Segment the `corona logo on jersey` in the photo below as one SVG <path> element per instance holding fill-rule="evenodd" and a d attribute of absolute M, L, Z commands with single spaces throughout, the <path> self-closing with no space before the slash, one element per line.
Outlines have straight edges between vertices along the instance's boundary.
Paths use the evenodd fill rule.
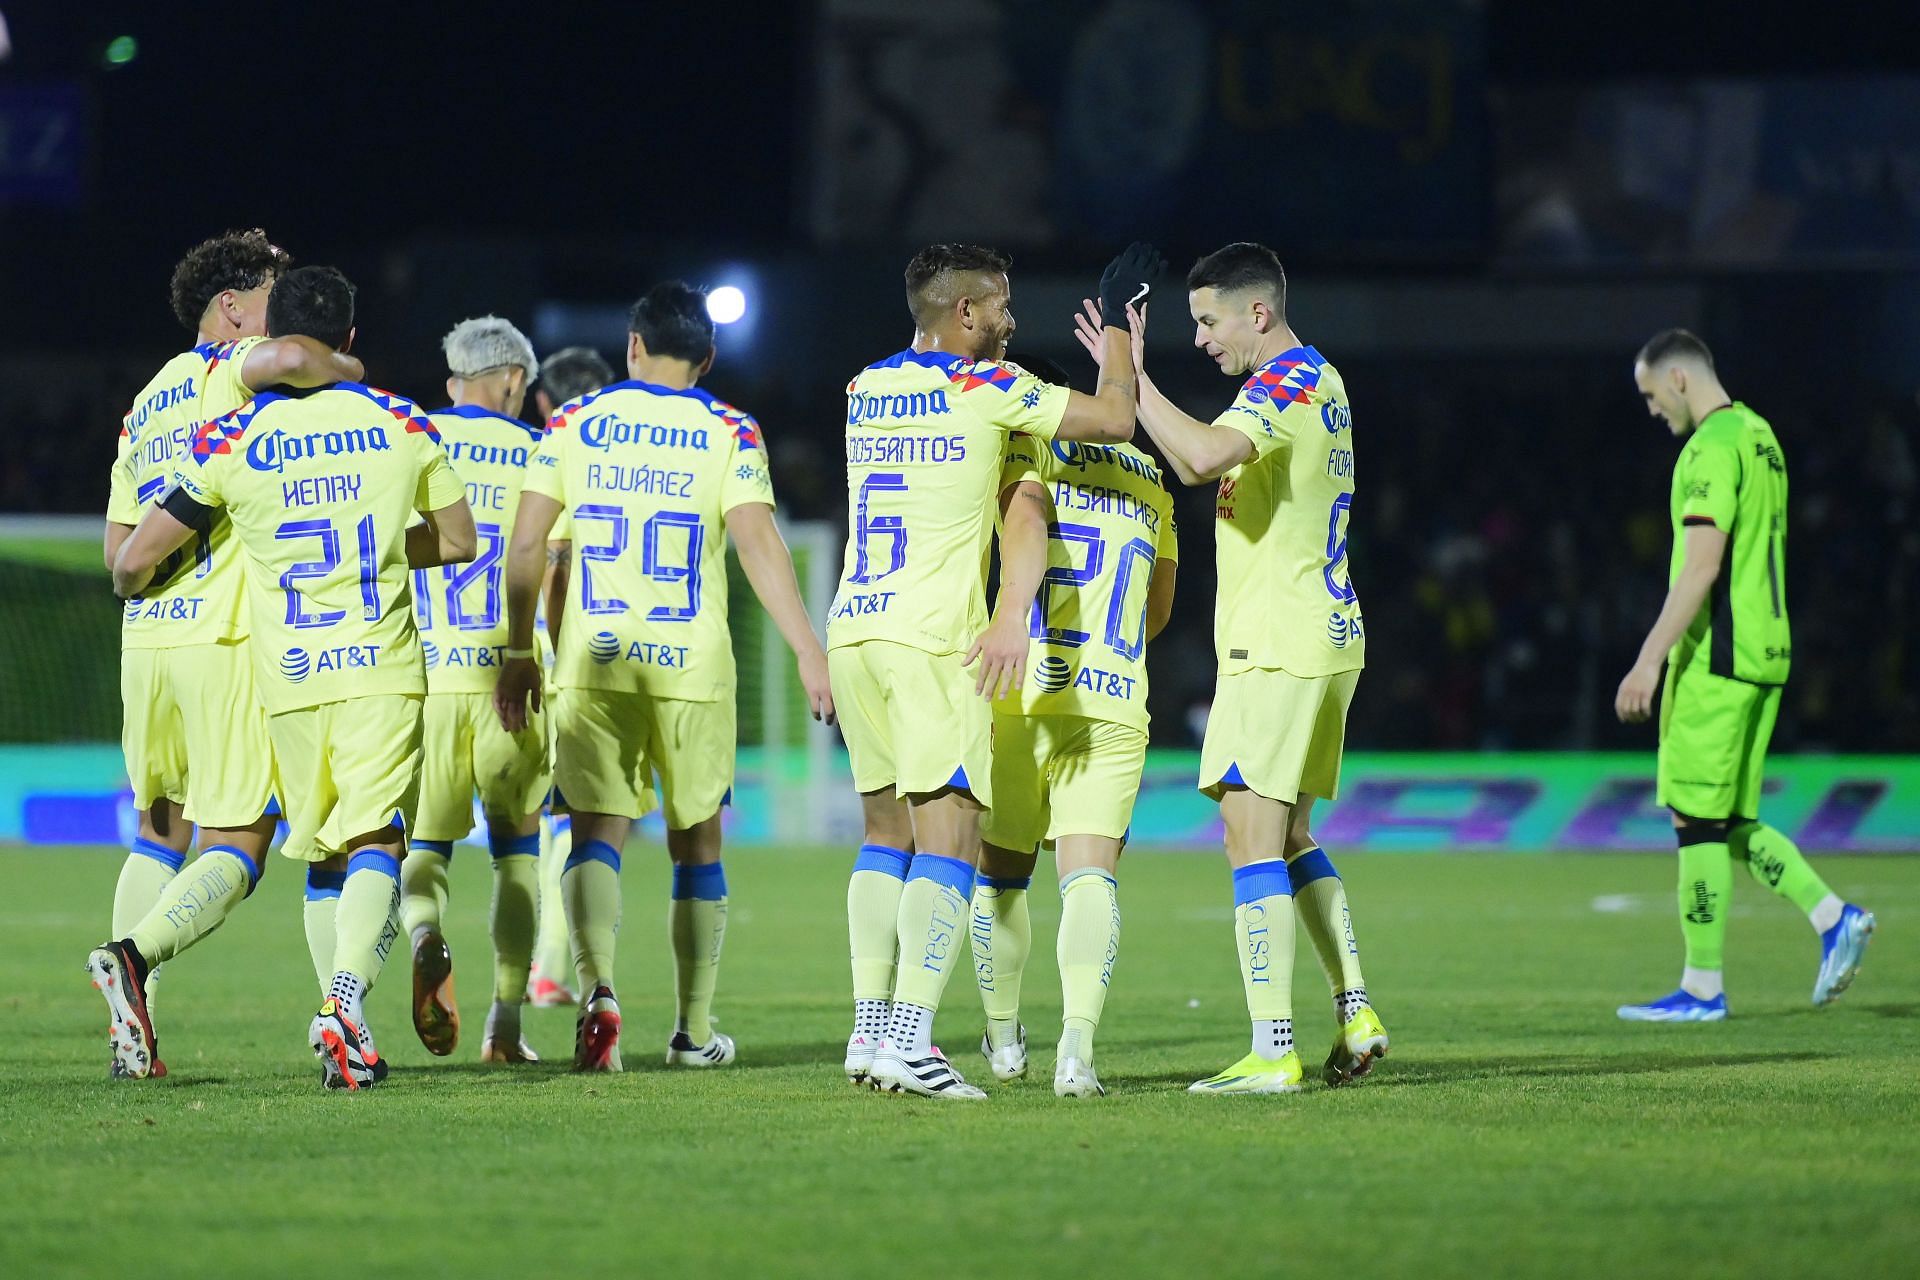
<path fill-rule="evenodd" d="M 579 438 L 582 444 L 594 449 L 605 450 L 616 444 L 639 444 L 657 448 L 679 448 L 706 451 L 710 446 L 710 435 L 706 429 L 626 422 L 608 412 L 585 417 L 579 424 Z"/>
<path fill-rule="evenodd" d="M 372 451 L 388 451 L 391 447 L 385 429 L 374 427 L 291 435 L 283 431 L 272 431 L 257 437 L 247 443 L 245 454 L 248 465 L 256 471 L 282 473 L 289 462 L 322 455 L 334 456 Z"/>
<path fill-rule="evenodd" d="M 849 395 L 847 425 L 854 426 L 864 421 L 886 418 L 916 418 L 951 412 L 944 388 L 927 391 L 883 395 L 855 393 Z"/>
<path fill-rule="evenodd" d="M 589 654 L 593 661 L 601 665 L 608 665 L 619 656 L 621 649 L 620 639 L 609 631 L 600 631 L 590 638 L 588 645 Z"/>
<path fill-rule="evenodd" d="M 430 640 L 422 638 L 420 643 L 423 657 L 424 665 L 427 669 L 432 669 L 439 663 L 440 653 L 438 646 Z"/>
<path fill-rule="evenodd" d="M 523 469 L 528 463 L 531 453 L 525 446 L 506 447 L 456 440 L 447 442 L 445 446 L 451 461 L 458 462 L 465 461 L 484 464 L 510 466 Z"/>
<path fill-rule="evenodd" d="M 299 647 L 294 647 L 285 651 L 280 661 L 281 675 L 291 682 L 297 683 L 306 679 L 311 670 L 311 659 L 307 651 Z"/>

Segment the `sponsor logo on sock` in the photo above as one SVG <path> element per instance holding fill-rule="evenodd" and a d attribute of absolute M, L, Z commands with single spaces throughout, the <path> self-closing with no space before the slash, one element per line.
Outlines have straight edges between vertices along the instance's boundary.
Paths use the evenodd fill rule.
<path fill-rule="evenodd" d="M 942 886 L 939 891 L 926 939 L 922 968 L 937 971 L 943 967 L 960 927 L 959 918 L 966 904 L 953 889 Z"/>
<path fill-rule="evenodd" d="M 995 982 L 992 943 L 992 930 L 993 916 L 990 908 L 986 910 L 977 909 L 973 912 L 970 936 L 972 952 L 975 958 L 977 984 L 982 992 L 996 991 Z"/>
<path fill-rule="evenodd" d="M 1715 922 L 1714 897 L 1704 880 L 1697 880 L 1692 884 L 1693 906 L 1684 918 L 1689 922 L 1699 924 L 1709 924 Z"/>
<path fill-rule="evenodd" d="M 1269 974 L 1271 945 L 1266 920 L 1267 910 L 1261 903 L 1255 902 L 1242 907 L 1246 940 L 1248 981 L 1253 984 L 1268 984 L 1271 980 Z"/>

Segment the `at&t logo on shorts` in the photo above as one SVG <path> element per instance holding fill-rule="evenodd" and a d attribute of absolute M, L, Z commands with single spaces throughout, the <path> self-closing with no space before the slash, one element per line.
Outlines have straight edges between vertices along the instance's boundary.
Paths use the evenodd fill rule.
<path fill-rule="evenodd" d="M 310 655 L 303 648 L 293 647 L 284 652 L 280 661 L 280 671 L 284 678 L 295 683 L 303 681 L 309 674 L 312 668 Z"/>

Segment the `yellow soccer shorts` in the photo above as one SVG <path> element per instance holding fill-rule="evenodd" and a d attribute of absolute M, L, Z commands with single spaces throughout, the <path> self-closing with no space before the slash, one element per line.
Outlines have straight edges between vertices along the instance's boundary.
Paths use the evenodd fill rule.
<path fill-rule="evenodd" d="M 414 819 L 422 766 L 423 695 L 375 694 L 274 714 L 267 721 L 277 759 L 282 809 L 291 830 L 281 852 L 296 861 L 321 861 L 345 850 L 350 840 L 396 823 L 406 830 Z"/>
<path fill-rule="evenodd" d="M 1020 853 L 1032 852 L 1043 840 L 1053 842 L 1063 836 L 1087 835 L 1123 838 L 1129 828 L 1145 762 L 1149 735 L 1140 728 L 1080 716 L 999 714 L 994 717 L 992 774 L 994 805 L 982 823 L 984 841 Z"/>
<path fill-rule="evenodd" d="M 1347 714 L 1360 674 L 1358 670 L 1307 678 L 1278 669 L 1256 668 L 1219 677 L 1203 742 L 1199 789 L 1217 801 L 1230 786 L 1240 785 L 1263 797 L 1291 804 L 1305 796 L 1331 799 L 1337 796 Z"/>
<path fill-rule="evenodd" d="M 489 694 L 477 692 L 445 692 L 428 694 L 423 711 L 423 757 L 418 808 L 412 830 L 414 837 L 430 840 L 461 840 L 473 826 L 473 797 L 477 791 L 486 819 L 517 823 L 540 810 L 551 784 L 545 710 L 533 716 L 527 730 L 511 735 L 500 724 Z"/>
<path fill-rule="evenodd" d="M 935 654 L 907 645 L 877 639 L 828 651 L 830 680 L 840 727 L 849 751 L 856 789 L 863 794 L 889 789 L 903 797 L 928 794 L 952 787 L 968 790 L 982 805 L 993 806 L 991 705 L 975 692 L 975 677 L 963 665 L 961 653 Z"/>
<path fill-rule="evenodd" d="M 685 830 L 715 815 L 729 799 L 734 779 L 737 715 L 732 689 L 714 701 L 660 699 L 644 693 L 566 687 L 556 692 L 552 706 L 555 740 L 553 782 L 570 812 L 608 813 L 637 819 L 661 806 L 669 830 Z"/>
<path fill-rule="evenodd" d="M 269 741 L 266 715 L 258 700 L 249 644 L 244 641 L 163 648 L 128 648 L 122 653 L 123 749 L 137 809 L 145 810 L 162 797 L 183 804 L 188 821 L 216 829 L 237 829 L 254 823 L 266 812 L 274 790 L 274 755 Z"/>
<path fill-rule="evenodd" d="M 1660 713 L 1660 735 L 1657 768 L 1658 803 L 1687 816 L 1706 819 L 1757 818 L 1763 782 L 1765 758 L 1778 713 L 1781 687 L 1752 684 L 1712 674 L 1703 660 L 1677 670 L 1669 665 Z"/>

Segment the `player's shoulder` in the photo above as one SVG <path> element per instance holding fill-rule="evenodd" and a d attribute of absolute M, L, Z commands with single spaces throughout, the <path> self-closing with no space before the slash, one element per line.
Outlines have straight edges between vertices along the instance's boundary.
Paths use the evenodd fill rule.
<path fill-rule="evenodd" d="M 538 442 L 544 434 L 542 430 L 510 415 L 495 412 L 478 405 L 456 405 L 428 411 L 427 417 L 443 439 L 470 436 L 485 440 L 507 439 L 518 445 Z"/>
<path fill-rule="evenodd" d="M 732 435 L 737 449 L 745 451 L 759 450 L 764 452 L 765 442 L 761 427 L 756 418 L 748 412 L 709 394 L 702 392 L 708 413 L 720 420 L 722 428 Z"/>
<path fill-rule="evenodd" d="M 558 406 L 549 418 L 546 429 L 550 432 L 565 430 L 576 426 L 583 412 L 603 398 L 624 388 L 624 383 L 617 382 L 584 393 Z"/>
<path fill-rule="evenodd" d="M 195 461 L 203 465 L 211 464 L 218 457 L 230 454 L 247 436 L 262 413 L 292 398 L 283 393 L 269 390 L 260 392 L 238 407 L 206 422 L 195 432 L 190 451 Z"/>
<path fill-rule="evenodd" d="M 136 393 L 123 420 L 123 435 L 135 433 L 153 413 L 174 407 L 196 396 L 209 363 L 208 352 L 217 344 L 204 344 L 172 356 L 164 362 Z"/>
<path fill-rule="evenodd" d="M 1244 381 L 1238 398 L 1257 406 L 1272 405 L 1279 409 L 1291 404 L 1307 404 L 1312 402 L 1324 383 L 1337 384 L 1338 374 L 1320 352 L 1309 345 L 1290 349 L 1265 362 Z"/>

